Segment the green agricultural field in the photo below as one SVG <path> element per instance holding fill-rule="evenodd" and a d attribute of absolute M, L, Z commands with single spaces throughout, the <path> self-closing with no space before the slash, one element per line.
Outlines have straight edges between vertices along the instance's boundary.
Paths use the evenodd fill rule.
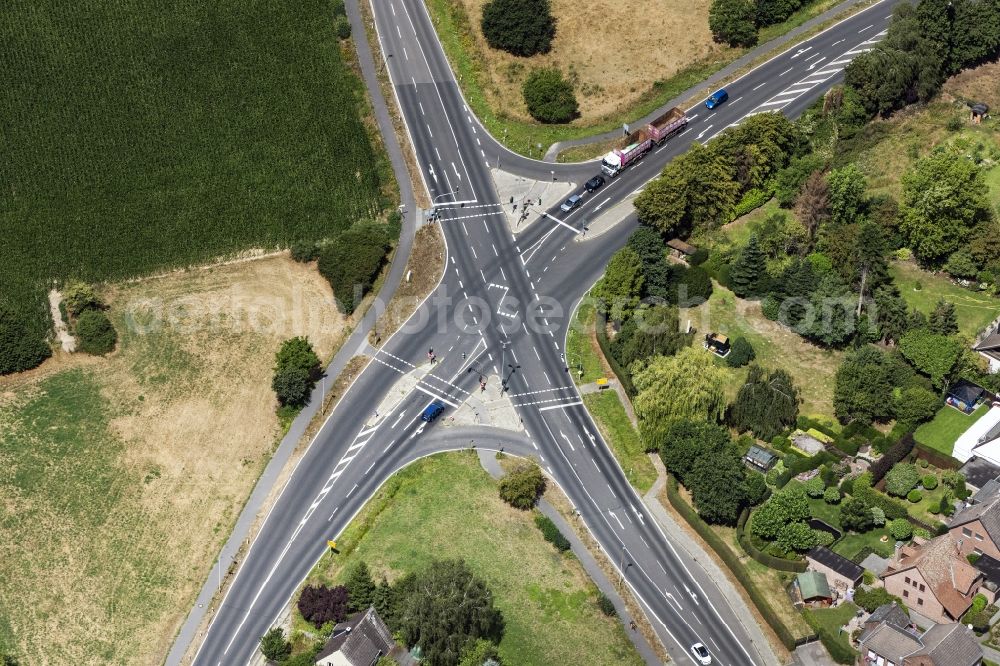
<path fill-rule="evenodd" d="M 971 338 L 983 330 L 1000 312 L 1000 300 L 986 293 L 970 290 L 955 284 L 944 275 L 932 274 L 922 270 L 916 264 L 895 262 L 890 267 L 890 273 L 899 289 L 902 296 L 908 305 L 926 314 L 931 314 L 939 299 L 955 303 L 956 313 L 960 333 Z M 916 288 L 919 281 L 920 289 Z"/>
<path fill-rule="evenodd" d="M 0 100 L 3 203 L 0 209 L 4 261 L 0 271 L 0 289 L 22 312 L 37 302 L 39 285 L 48 280 L 75 277 L 95 282 L 197 263 L 250 248 L 283 246 L 298 238 L 317 239 L 346 228 L 359 218 L 376 216 L 390 202 L 391 176 L 380 148 L 375 148 L 361 119 L 365 90 L 345 62 L 332 25 L 330 0 L 308 0 L 298 3 L 193 2 L 55 2 L 51 0 L 14 0 L 6 3 L 0 27 Z M 34 317 L 36 330 L 47 323 L 42 315 Z"/>
<path fill-rule="evenodd" d="M 439 455 L 416 462 L 391 478 L 337 541 L 342 554 L 325 556 L 310 578 L 328 583 L 338 581 L 349 564 L 364 559 L 377 579 L 386 574 L 391 579 L 427 565 L 433 559 L 462 558 L 488 584 L 504 617 L 506 629 L 499 648 L 503 663 L 527 666 L 534 664 L 642 664 L 619 621 L 605 616 L 595 607 L 596 589 L 573 556 L 560 554 L 543 539 L 530 514 L 511 508 L 499 498 L 497 484 L 480 466 L 476 455 L 466 452 Z"/>

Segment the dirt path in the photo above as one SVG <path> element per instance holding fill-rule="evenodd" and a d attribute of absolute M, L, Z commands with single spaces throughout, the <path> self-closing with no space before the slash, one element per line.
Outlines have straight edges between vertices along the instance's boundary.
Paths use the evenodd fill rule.
<path fill-rule="evenodd" d="M 54 323 L 54 330 L 63 350 L 70 353 L 75 351 L 76 345 L 76 339 L 69 333 L 67 325 L 62 316 L 59 306 L 62 300 L 61 293 L 55 289 L 51 289 L 48 295 L 51 316 Z"/>

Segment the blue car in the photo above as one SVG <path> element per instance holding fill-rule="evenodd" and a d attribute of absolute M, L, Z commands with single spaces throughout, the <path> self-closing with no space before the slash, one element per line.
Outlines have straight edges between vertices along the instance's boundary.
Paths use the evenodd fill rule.
<path fill-rule="evenodd" d="M 705 102 L 705 106 L 709 109 L 713 109 L 725 102 L 728 98 L 728 92 L 724 89 L 720 89 L 711 95 Z"/>
<path fill-rule="evenodd" d="M 444 410 L 445 406 L 441 401 L 436 400 L 427 406 L 421 415 L 422 421 L 429 423 L 437 418 Z"/>

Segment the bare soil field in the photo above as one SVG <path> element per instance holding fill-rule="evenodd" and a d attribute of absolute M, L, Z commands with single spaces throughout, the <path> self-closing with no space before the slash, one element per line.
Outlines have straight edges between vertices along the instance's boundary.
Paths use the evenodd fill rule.
<path fill-rule="evenodd" d="M 947 81 L 944 87 L 944 92 L 960 99 L 975 102 L 982 102 L 987 103 L 995 116 L 1000 108 L 1000 61 L 986 64 L 961 72 Z"/>
<path fill-rule="evenodd" d="M 283 338 L 307 334 L 323 360 L 329 360 L 351 322 L 336 311 L 330 287 L 312 266 L 295 263 L 284 254 L 115 285 L 105 292 L 120 339 L 119 349 L 104 359 L 62 353 L 33 372 L 0 379 L 0 494 L 4 519 L 0 526 L 0 648 L 32 664 L 98 663 L 155 664 L 161 661 L 253 485 L 281 435 L 270 380 L 274 354 Z"/>
<path fill-rule="evenodd" d="M 530 121 L 521 93 L 521 85 L 531 69 L 556 66 L 575 81 L 582 123 L 627 110 L 650 91 L 655 82 L 669 78 L 687 65 L 729 51 L 728 47 L 714 43 L 708 25 L 709 0 L 601 0 L 580 3 L 569 0 L 551 0 L 552 15 L 557 18 L 557 30 L 551 53 L 524 59 L 488 47 L 479 26 L 485 0 L 446 0 L 463 7 L 476 42 L 470 46 L 490 74 L 491 85 L 485 90 L 490 104 L 499 114 Z"/>

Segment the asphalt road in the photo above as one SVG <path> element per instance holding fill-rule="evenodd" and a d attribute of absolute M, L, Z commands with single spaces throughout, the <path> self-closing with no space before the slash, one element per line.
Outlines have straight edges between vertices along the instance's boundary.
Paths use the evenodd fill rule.
<path fill-rule="evenodd" d="M 769 61 L 728 87 L 731 100 L 715 111 L 692 108 L 687 129 L 566 214 L 553 206 L 516 237 L 510 233 L 491 179 L 488 160 L 496 151 L 505 169 L 533 177 L 583 181 L 598 170 L 595 163 L 562 166 L 513 156 L 495 142 L 466 108 L 421 0 L 380 0 L 372 4 L 386 66 L 416 154 L 421 175 L 435 204 L 449 249 L 445 276 L 433 295 L 401 331 L 387 340 L 312 442 L 255 538 L 194 660 L 198 664 L 245 664 L 254 656 L 258 643 L 327 546 L 390 475 L 416 458 L 441 450 L 492 445 L 535 457 L 566 494 L 639 601 L 676 662 L 693 663 L 688 650 L 695 641 L 705 643 L 717 664 L 764 664 L 729 605 L 696 562 L 677 552 L 646 510 L 591 421 L 564 363 L 564 344 L 572 310 L 634 226 L 633 218 L 592 240 L 577 238 L 589 218 L 641 187 L 694 141 L 704 142 L 751 113 L 775 110 L 795 116 L 842 76 L 843 65 L 882 36 L 891 8 L 887 0 Z M 479 372 L 506 384 L 525 429 L 525 436 L 497 430 L 447 428 L 440 422 L 425 424 L 418 415 L 432 399 L 446 404 L 445 416 L 478 388 Z M 373 408 L 399 378 L 429 360 L 433 348 L 434 368 L 399 404 L 374 420 Z"/>

